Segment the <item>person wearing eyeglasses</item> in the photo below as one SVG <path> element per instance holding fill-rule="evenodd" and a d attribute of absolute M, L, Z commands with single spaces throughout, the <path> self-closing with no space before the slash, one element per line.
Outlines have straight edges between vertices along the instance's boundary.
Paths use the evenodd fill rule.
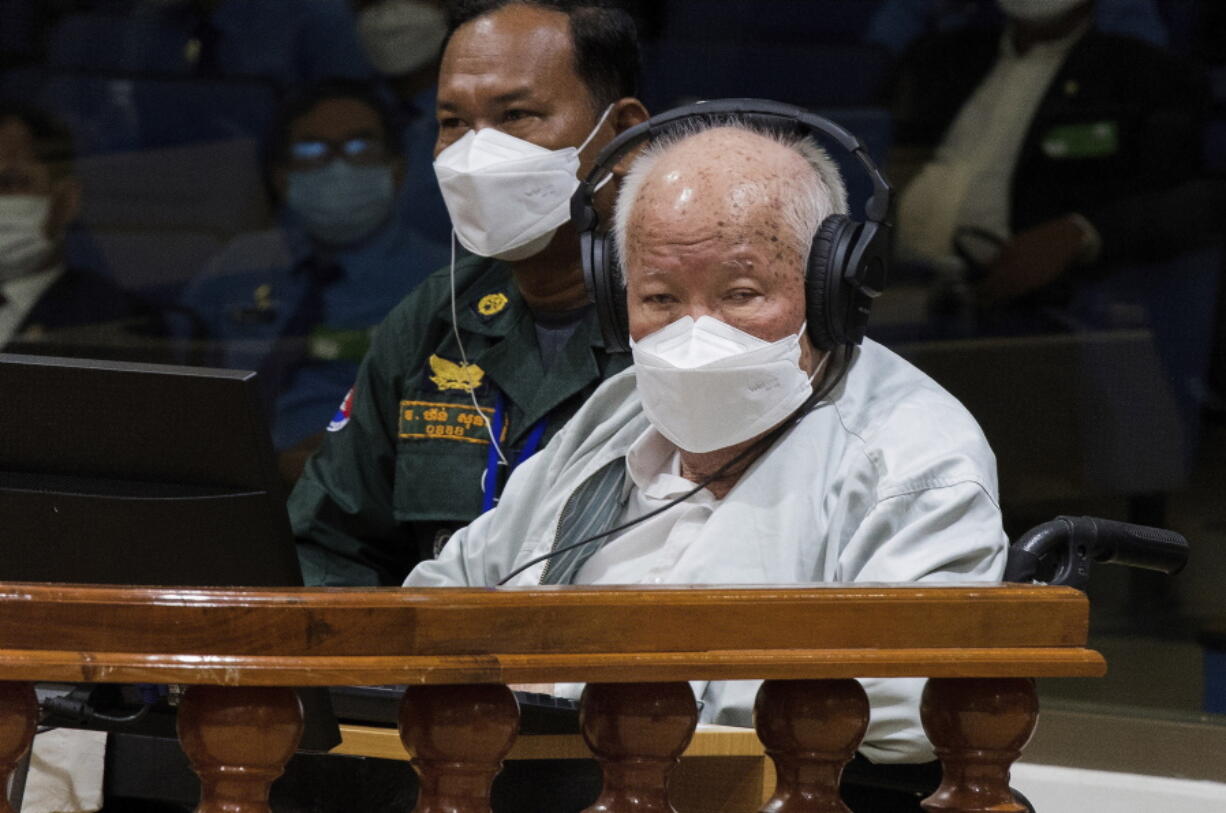
<path fill-rule="evenodd" d="M 373 329 L 393 306 L 449 257 L 446 244 L 417 233 L 397 211 L 413 198 L 401 192 L 406 173 L 398 127 L 386 105 L 365 83 L 335 78 L 307 87 L 283 105 L 266 148 L 266 181 L 280 211 L 278 228 L 239 236 L 220 252 L 186 291 L 182 304 L 200 317 L 197 329 L 209 343 L 206 361 L 220 366 L 258 370 L 265 379 L 265 394 L 271 405 L 273 439 L 286 480 L 293 481 L 353 380 Z"/>

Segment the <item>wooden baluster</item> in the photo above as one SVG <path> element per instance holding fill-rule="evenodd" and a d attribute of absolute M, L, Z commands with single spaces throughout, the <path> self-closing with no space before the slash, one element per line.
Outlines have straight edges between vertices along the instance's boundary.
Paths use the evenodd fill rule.
<path fill-rule="evenodd" d="M 869 704 L 862 686 L 855 680 L 768 680 L 763 683 L 755 702 L 754 721 L 758 736 L 775 765 L 777 780 L 775 793 L 759 813 L 850 813 L 838 794 L 843 767 L 853 756 L 865 733 L 869 719 Z"/>
<path fill-rule="evenodd" d="M 178 708 L 177 723 L 181 745 L 202 782 L 201 799 L 195 813 L 269 813 L 268 799 L 271 786 L 295 751 L 303 729 L 303 712 L 297 693 L 291 688 L 193 686 L 188 688 Z"/>
<path fill-rule="evenodd" d="M 601 796 L 583 813 L 675 813 L 667 794 L 669 777 L 680 756 L 689 743 L 698 720 L 697 705 L 688 682 L 664 683 L 588 684 L 581 697 L 581 726 L 583 737 L 603 768 L 603 786 Z"/>
<path fill-rule="evenodd" d="M 0 682 L 0 813 L 14 813 L 4 789 L 8 788 L 8 781 L 22 758 L 31 746 L 37 725 L 38 707 L 32 683 L 19 682 Z"/>
<path fill-rule="evenodd" d="M 418 813 L 490 813 L 490 793 L 492 784 L 518 733 L 519 713 L 517 701 L 506 686 L 494 684 L 467 685 L 412 686 L 407 689 L 401 704 L 399 720 L 400 736 L 419 778 L 420 791 L 415 809 Z"/>
<path fill-rule="evenodd" d="M 937 791 L 921 803 L 924 809 L 933 813 L 940 811 L 1022 813 L 1027 809 L 1016 802 L 1009 788 L 1010 766 L 1018 757 L 1033 732 L 1038 716 L 1038 702 L 1034 681 L 1029 679 L 930 679 L 923 693 L 921 712 L 924 727 L 942 764 L 943 780 Z"/>

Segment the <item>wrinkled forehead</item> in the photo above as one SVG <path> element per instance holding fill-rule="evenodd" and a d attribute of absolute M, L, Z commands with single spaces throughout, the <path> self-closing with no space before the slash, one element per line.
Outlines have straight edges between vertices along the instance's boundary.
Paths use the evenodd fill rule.
<path fill-rule="evenodd" d="M 766 136 L 736 128 L 715 128 L 689 137 L 663 149 L 657 157 L 638 194 L 636 203 L 651 202 L 665 205 L 677 211 L 693 209 L 720 213 L 732 217 L 744 218 L 765 215 L 761 207 L 779 207 L 784 196 L 795 193 L 816 176 L 814 170 L 804 158 L 792 149 Z"/>
<path fill-rule="evenodd" d="M 752 138 L 712 138 L 681 143 L 660 154 L 637 190 L 629 223 L 628 250 L 633 251 L 638 243 L 671 233 L 696 238 L 701 233 L 727 244 L 788 244 L 794 241 L 783 216 L 788 197 L 797 193 L 801 183 L 796 176 L 814 172 L 804 159 L 771 140 L 745 133 Z"/>

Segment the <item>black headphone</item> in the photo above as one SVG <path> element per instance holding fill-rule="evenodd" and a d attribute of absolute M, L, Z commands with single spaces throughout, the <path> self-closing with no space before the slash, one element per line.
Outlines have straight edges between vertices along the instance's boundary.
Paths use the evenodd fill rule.
<path fill-rule="evenodd" d="M 621 133 L 603 149 L 570 200 L 572 222 L 579 233 L 585 282 L 590 298 L 595 304 L 607 352 L 628 352 L 629 344 L 626 291 L 617 271 L 614 242 L 608 229 L 603 229 L 592 201 L 598 184 L 625 154 L 644 142 L 669 133 L 685 120 L 700 119 L 716 124 L 722 121 L 742 123 L 767 131 L 802 136 L 817 134 L 831 138 L 857 157 L 869 174 L 873 188 L 863 224 L 839 213 L 826 217 L 814 236 L 806 271 L 806 308 L 808 336 L 818 350 L 831 350 L 839 346 L 859 344 L 864 336 L 872 301 L 884 291 L 887 274 L 890 225 L 885 221 L 890 209 L 891 188 L 860 140 L 841 126 L 798 107 L 768 100 L 750 99 L 729 99 L 699 102 L 662 113 Z"/>

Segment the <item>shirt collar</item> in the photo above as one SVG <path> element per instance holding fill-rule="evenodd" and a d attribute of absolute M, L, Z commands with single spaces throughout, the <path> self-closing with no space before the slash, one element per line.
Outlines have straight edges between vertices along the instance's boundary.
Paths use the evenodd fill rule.
<path fill-rule="evenodd" d="M 659 500 L 674 499 L 692 490 L 697 484 L 682 477 L 680 466 L 680 450 L 652 426 L 648 426 L 629 448 L 626 455 L 627 483 L 639 489 L 645 496 Z M 702 489 L 692 498 L 696 503 L 714 499 L 714 495 L 707 489 Z"/>

